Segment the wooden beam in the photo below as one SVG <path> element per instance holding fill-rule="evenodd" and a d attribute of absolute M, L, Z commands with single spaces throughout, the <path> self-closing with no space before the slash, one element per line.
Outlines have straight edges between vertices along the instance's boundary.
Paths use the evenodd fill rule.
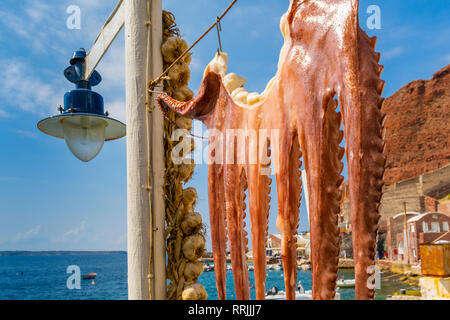
<path fill-rule="evenodd" d="M 125 21 L 124 14 L 124 4 L 123 0 L 120 0 L 119 2 L 105 23 L 100 33 L 97 37 L 91 49 L 87 54 L 86 61 L 86 80 L 89 78 L 107 51 L 118 34 L 124 26 Z"/>

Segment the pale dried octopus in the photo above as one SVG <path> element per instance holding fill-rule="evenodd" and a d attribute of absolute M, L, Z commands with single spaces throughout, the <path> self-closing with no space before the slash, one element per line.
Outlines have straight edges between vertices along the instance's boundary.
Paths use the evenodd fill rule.
<path fill-rule="evenodd" d="M 302 155 L 307 173 L 309 197 L 313 299 L 333 299 L 335 295 L 339 249 L 338 215 L 340 206 L 344 148 L 339 147 L 345 132 L 355 261 L 356 299 L 374 299 L 374 290 L 370 278 L 374 263 L 378 220 L 385 161 L 382 121 L 385 115 L 380 111 L 384 82 L 380 78 L 383 67 L 378 64 L 380 55 L 374 51 L 376 38 L 369 38 L 359 26 L 358 15 L 358 0 L 291 0 L 288 12 L 282 17 L 281 28 L 285 41 L 280 57 L 278 72 L 261 95 L 249 93 L 242 88 L 245 80 L 233 74 L 226 75 L 227 56 L 219 53 L 207 68 L 198 95 L 187 103 L 178 102 L 163 94 L 157 98 L 162 108 L 166 105 L 181 115 L 201 120 L 210 130 L 210 146 L 214 146 L 210 156 L 211 163 L 208 172 L 210 224 L 218 294 L 220 299 L 226 298 L 226 251 L 228 234 L 236 295 L 236 299 L 250 299 L 248 267 L 246 261 L 247 240 L 245 229 L 245 190 L 248 186 L 256 298 L 265 299 L 266 246 L 271 180 L 264 172 L 271 164 L 263 158 L 272 152 L 277 183 L 278 209 L 277 227 L 282 235 L 282 260 L 284 268 L 287 299 L 294 299 L 297 278 L 296 263 L 296 231 L 298 227 L 301 192 L 300 168 Z M 217 143 L 226 129 L 268 130 L 269 136 L 260 135 L 255 139 L 247 138 L 245 148 L 235 147 L 234 138 Z M 343 117 L 344 132 L 340 131 L 341 113 L 335 112 L 339 102 Z M 219 159 L 236 160 L 231 164 Z M 241 155 L 247 161 L 238 161 Z M 270 135 L 275 130 L 278 134 Z"/>

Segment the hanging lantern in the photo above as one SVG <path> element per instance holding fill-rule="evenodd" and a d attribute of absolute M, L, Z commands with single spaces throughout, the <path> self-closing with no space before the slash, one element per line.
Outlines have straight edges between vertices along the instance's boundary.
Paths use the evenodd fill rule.
<path fill-rule="evenodd" d="M 86 53 L 84 49 L 75 52 L 70 62 L 71 66 L 67 68 L 64 72 L 66 79 L 75 84 L 77 88 L 65 94 L 64 99 L 64 106 L 59 109 L 61 114 L 41 120 L 37 125 L 40 131 L 52 136 L 65 139 L 66 143 L 70 150 L 76 157 L 82 161 L 87 162 L 95 158 L 102 148 L 105 141 L 116 140 L 126 135 L 126 125 L 115 119 L 108 117 L 108 113 L 104 113 L 104 106 L 103 97 L 90 89 L 99 84 L 102 80 L 100 74 L 95 70 L 87 81 L 85 78 L 86 68 Z"/>

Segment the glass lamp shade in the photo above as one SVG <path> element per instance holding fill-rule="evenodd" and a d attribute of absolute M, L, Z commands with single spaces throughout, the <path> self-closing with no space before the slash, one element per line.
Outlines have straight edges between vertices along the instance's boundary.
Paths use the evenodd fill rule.
<path fill-rule="evenodd" d="M 102 148 L 105 140 L 105 135 L 107 122 L 97 117 L 83 116 L 73 117 L 65 118 L 62 122 L 62 126 L 65 140 L 67 145 L 73 154 L 81 161 L 87 162 L 95 158 Z"/>

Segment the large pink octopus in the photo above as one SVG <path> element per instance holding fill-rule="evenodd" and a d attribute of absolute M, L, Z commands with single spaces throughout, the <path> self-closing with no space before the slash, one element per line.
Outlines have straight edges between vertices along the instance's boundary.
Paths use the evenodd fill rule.
<path fill-rule="evenodd" d="M 340 129 L 342 113 L 335 113 L 338 102 L 342 109 L 348 164 L 349 188 L 352 221 L 357 299 L 374 299 L 374 289 L 369 278 L 374 269 L 375 247 L 385 160 L 383 153 L 382 122 L 385 115 L 380 111 L 384 81 L 379 80 L 383 67 L 378 64 L 380 55 L 374 51 L 376 38 L 369 38 L 359 26 L 358 15 L 358 0 L 291 0 L 289 9 L 282 19 L 282 30 L 286 40 L 281 52 L 278 72 L 259 103 L 252 106 L 244 106 L 234 101 L 223 84 L 221 75 L 207 68 L 198 96 L 186 103 L 181 103 L 163 94 L 158 97 L 161 107 L 165 104 L 181 115 L 201 120 L 210 129 L 225 133 L 227 129 L 279 130 L 279 136 L 258 137 L 256 145 L 247 142 L 244 152 L 247 161 L 237 161 L 237 151 L 233 138 L 217 145 L 218 134 L 210 136 L 210 145 L 216 146 L 211 155 L 211 160 L 216 160 L 222 156 L 235 160 L 234 164 L 210 163 L 208 177 L 211 232 L 218 294 L 220 299 L 226 298 L 226 262 L 227 228 L 236 294 L 236 299 L 250 299 L 248 267 L 246 261 L 247 244 L 244 219 L 245 215 L 245 190 L 248 186 L 254 266 L 256 299 L 265 299 L 266 246 L 271 178 L 261 173 L 270 165 L 262 157 L 272 149 L 277 184 L 278 202 L 277 226 L 282 236 L 282 254 L 287 299 L 295 299 L 296 278 L 296 233 L 298 226 L 301 195 L 300 160 L 303 154 L 309 189 L 312 279 L 313 299 L 333 299 L 335 295 L 339 249 L 338 215 L 340 206 L 344 149 L 339 146 L 344 136 Z M 259 155 L 256 162 L 249 161 L 255 154 Z"/>

